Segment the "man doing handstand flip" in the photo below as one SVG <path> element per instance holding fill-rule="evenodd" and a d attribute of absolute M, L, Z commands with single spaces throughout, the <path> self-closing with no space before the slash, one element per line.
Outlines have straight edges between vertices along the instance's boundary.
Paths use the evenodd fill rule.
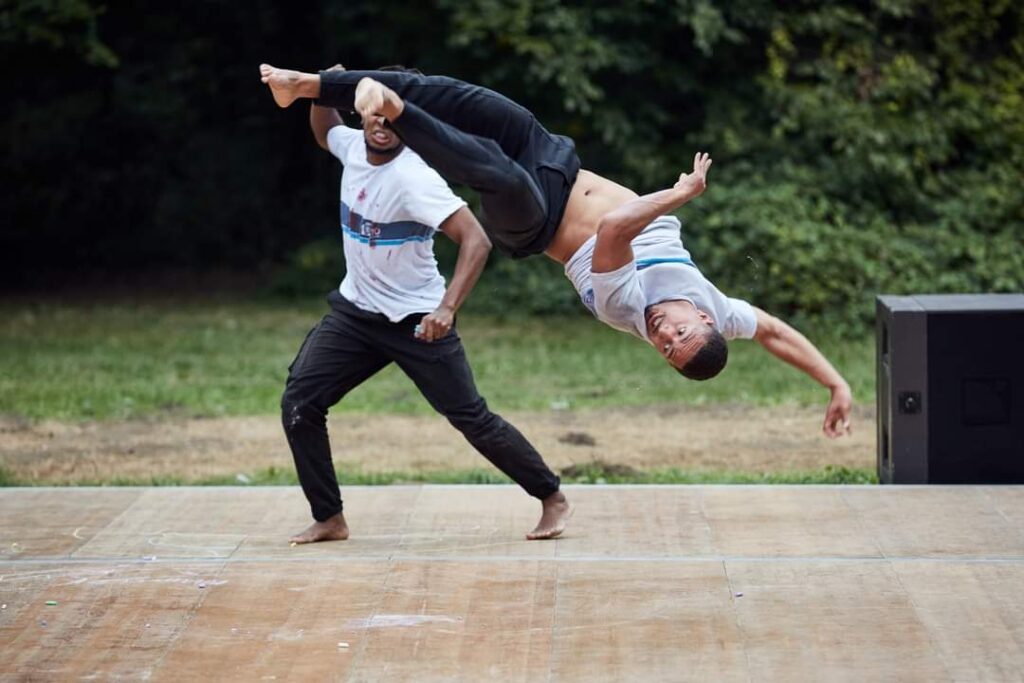
<path fill-rule="evenodd" d="M 849 432 L 852 398 L 849 385 L 814 345 L 793 327 L 740 299 L 725 297 L 696 267 L 681 242 L 679 221 L 668 214 L 703 193 L 711 161 L 707 154 L 695 154 L 693 172 L 683 173 L 671 188 L 643 196 L 589 171 L 582 170 L 571 139 L 549 133 L 528 110 L 491 90 L 446 77 L 389 71 L 331 71 L 314 74 L 280 69 L 264 64 L 259 68 L 278 105 L 285 108 L 299 98 L 317 99 L 320 104 L 384 117 L 405 143 L 449 180 L 480 192 L 482 224 L 495 246 L 513 258 L 542 253 L 561 263 L 585 305 L 602 322 L 647 341 L 680 373 L 692 379 L 705 380 L 717 375 L 727 362 L 726 338 L 753 338 L 775 356 L 806 373 L 831 391 L 822 431 L 833 438 Z"/>

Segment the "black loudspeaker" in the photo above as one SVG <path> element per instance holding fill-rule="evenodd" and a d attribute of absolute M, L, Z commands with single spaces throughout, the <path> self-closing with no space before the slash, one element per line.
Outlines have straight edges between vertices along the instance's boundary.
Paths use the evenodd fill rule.
<path fill-rule="evenodd" d="M 987 294 L 983 295 L 942 295 L 878 296 L 876 302 L 877 366 L 877 465 L 879 482 L 895 484 L 1024 484 L 1024 294 Z"/>

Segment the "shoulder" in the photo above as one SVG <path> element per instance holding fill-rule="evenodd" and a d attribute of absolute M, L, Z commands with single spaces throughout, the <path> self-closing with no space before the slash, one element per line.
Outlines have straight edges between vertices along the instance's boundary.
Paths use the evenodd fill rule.
<path fill-rule="evenodd" d="M 343 124 L 339 124 L 331 127 L 327 132 L 328 141 L 333 140 L 349 142 L 363 137 L 362 132 L 347 126 Z"/>
<path fill-rule="evenodd" d="M 328 148 L 336 157 L 343 158 L 351 148 L 353 143 L 362 139 L 362 133 L 354 129 L 348 127 L 342 124 L 334 126 L 328 130 L 326 137 Z"/>
<path fill-rule="evenodd" d="M 443 185 L 447 188 L 447 184 L 436 170 L 429 166 L 420 156 L 407 147 L 400 156 L 395 159 L 395 172 L 397 176 L 408 182 L 424 185 Z"/>
<path fill-rule="evenodd" d="M 591 272 L 591 281 L 595 299 L 594 304 L 599 316 L 604 315 L 618 316 L 637 308 L 643 309 L 643 298 L 637 275 L 635 262 L 631 260 L 624 265 L 608 272 Z"/>
<path fill-rule="evenodd" d="M 456 195 L 440 175 L 408 148 L 401 156 L 394 160 L 394 169 L 388 178 L 395 192 L 400 198 L 406 212 L 411 219 L 439 230 L 442 223 L 459 209 L 466 206 L 466 202 Z"/>
<path fill-rule="evenodd" d="M 438 172 L 429 166 L 415 153 L 408 149 L 393 162 L 395 166 L 391 176 L 392 180 L 404 196 L 419 202 L 429 201 L 434 202 L 464 204 Z"/>
<path fill-rule="evenodd" d="M 772 333 L 772 318 L 759 309 L 742 299 L 726 297 L 730 308 L 726 328 L 722 333 L 728 338 L 750 339 L 759 338 Z"/>

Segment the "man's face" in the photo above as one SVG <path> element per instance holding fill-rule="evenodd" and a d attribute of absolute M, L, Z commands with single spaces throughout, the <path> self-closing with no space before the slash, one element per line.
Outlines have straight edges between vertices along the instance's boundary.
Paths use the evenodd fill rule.
<path fill-rule="evenodd" d="M 649 338 L 657 351 L 676 369 L 681 369 L 699 352 L 706 342 L 706 334 L 714 326 L 711 317 L 688 302 L 682 301 L 672 301 L 653 305 L 647 309 L 645 316 Z"/>
<path fill-rule="evenodd" d="M 386 125 L 386 119 L 382 116 L 371 116 L 363 120 L 364 139 L 369 150 L 376 153 L 388 153 L 398 148 L 402 143 L 400 139 L 390 127 Z"/>

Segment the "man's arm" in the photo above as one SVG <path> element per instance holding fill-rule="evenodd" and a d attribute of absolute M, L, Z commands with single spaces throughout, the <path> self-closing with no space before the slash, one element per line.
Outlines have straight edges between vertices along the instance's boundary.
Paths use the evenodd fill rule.
<path fill-rule="evenodd" d="M 335 109 L 319 106 L 313 103 L 310 108 L 310 125 L 311 129 L 318 145 L 325 150 L 330 151 L 327 141 L 327 134 L 330 129 L 336 126 L 343 125 L 343 121 L 338 113 Z"/>
<path fill-rule="evenodd" d="M 492 245 L 471 210 L 463 206 L 446 219 L 439 228 L 450 238 L 459 245 L 458 257 L 453 276 L 437 309 L 423 318 L 416 336 L 427 341 L 433 341 L 447 335 L 453 323 L 455 314 L 461 306 L 476 283 L 485 265 Z"/>
<path fill-rule="evenodd" d="M 850 415 L 852 404 L 852 395 L 849 385 L 825 357 L 806 337 L 783 321 L 754 306 L 757 322 L 757 330 L 754 337 L 761 345 L 776 357 L 801 370 L 830 390 L 831 398 L 826 413 L 823 431 L 828 437 L 833 438 L 850 433 Z"/>
<path fill-rule="evenodd" d="M 675 210 L 700 195 L 706 187 L 706 173 L 712 162 L 707 154 L 696 153 L 694 160 L 694 170 L 691 174 L 682 173 L 673 188 L 642 196 L 628 202 L 605 215 L 599 222 L 592 261 L 592 272 L 611 272 L 629 263 L 634 258 L 630 243 L 655 218 Z"/>
<path fill-rule="evenodd" d="M 314 136 L 318 145 L 326 151 L 330 151 L 327 141 L 327 134 L 330 129 L 339 125 L 343 125 L 343 121 L 336 109 L 328 107 L 323 107 L 316 105 L 315 102 L 311 104 L 310 113 L 310 125 Z M 344 66 L 337 64 L 328 69 L 328 71 L 339 70 L 344 71 Z"/>

